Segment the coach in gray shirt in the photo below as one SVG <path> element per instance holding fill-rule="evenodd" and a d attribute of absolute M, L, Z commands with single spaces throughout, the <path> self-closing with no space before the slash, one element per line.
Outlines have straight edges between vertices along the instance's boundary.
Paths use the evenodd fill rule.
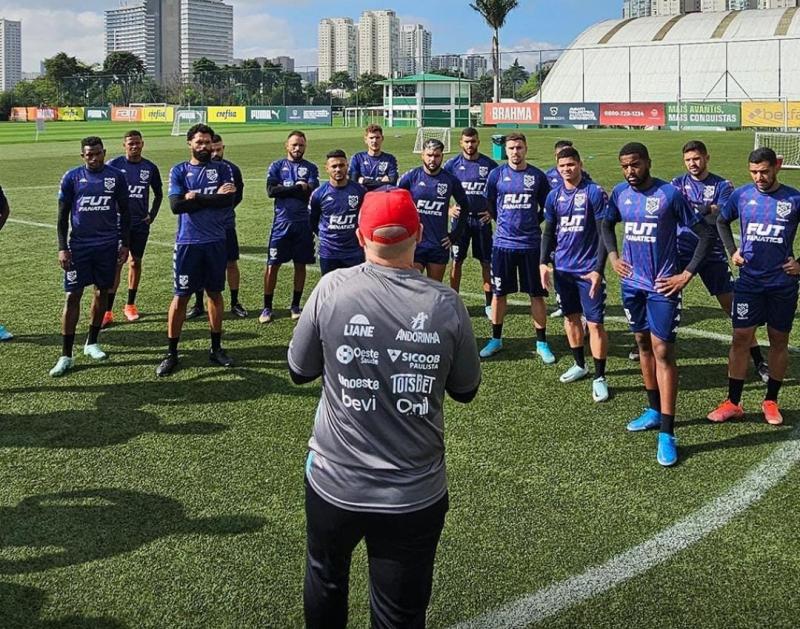
<path fill-rule="evenodd" d="M 413 254 L 422 232 L 416 208 L 408 191 L 396 189 L 368 193 L 361 208 L 357 235 L 367 258 L 364 264 L 325 275 L 313 291 L 296 328 L 287 354 L 292 381 L 301 384 L 322 376 L 323 387 L 310 442 L 306 470 L 307 556 L 304 595 L 306 627 L 346 627 L 349 572 L 352 551 L 365 538 L 369 562 L 372 627 L 425 627 L 425 613 L 430 599 L 435 554 L 448 505 L 444 452 L 443 398 L 446 390 L 454 400 L 466 403 L 475 397 L 480 381 L 480 364 L 469 316 L 457 293 L 413 269 Z"/>

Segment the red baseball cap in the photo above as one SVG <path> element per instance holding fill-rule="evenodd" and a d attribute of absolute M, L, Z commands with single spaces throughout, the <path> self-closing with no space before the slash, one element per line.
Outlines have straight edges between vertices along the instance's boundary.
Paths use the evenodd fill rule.
<path fill-rule="evenodd" d="M 366 194 L 359 213 L 359 229 L 364 238 L 382 244 L 396 244 L 417 234 L 420 223 L 417 209 L 409 191 L 399 188 L 373 191 Z M 375 231 L 387 227 L 399 227 L 404 229 L 406 233 L 401 233 L 391 239 L 375 234 Z"/>

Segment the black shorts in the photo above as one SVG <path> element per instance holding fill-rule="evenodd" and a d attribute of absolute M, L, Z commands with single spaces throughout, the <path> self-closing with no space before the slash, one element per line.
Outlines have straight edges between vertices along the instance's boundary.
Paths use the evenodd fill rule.
<path fill-rule="evenodd" d="M 113 285 L 117 267 L 119 247 L 117 240 L 106 244 L 80 246 L 70 245 L 71 258 L 70 267 L 64 274 L 64 292 L 74 292 L 90 285 L 94 285 L 99 289 L 110 289 Z"/>
<path fill-rule="evenodd" d="M 240 257 L 239 245 L 237 232 L 235 227 L 226 229 L 226 245 L 227 261 L 229 262 L 238 261 Z"/>
<path fill-rule="evenodd" d="M 130 235 L 130 245 L 129 249 L 130 253 L 134 258 L 141 259 L 144 255 L 150 232 L 150 227 L 145 223 L 141 224 L 131 228 Z"/>
<path fill-rule="evenodd" d="M 176 244 L 173 259 L 174 281 L 174 294 L 179 297 L 193 294 L 203 288 L 208 292 L 220 292 L 224 290 L 227 261 L 226 256 L 226 242 L 221 240 L 213 243 L 193 244 Z"/>

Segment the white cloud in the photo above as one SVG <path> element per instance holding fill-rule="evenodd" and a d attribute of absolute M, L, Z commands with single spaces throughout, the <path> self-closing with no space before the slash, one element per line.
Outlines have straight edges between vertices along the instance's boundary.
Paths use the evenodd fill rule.
<path fill-rule="evenodd" d="M 262 56 L 269 57 L 284 55 L 294 57 L 297 68 L 303 70 L 299 66 L 317 65 L 317 47 L 304 47 L 298 44 L 295 37 L 296 29 L 292 29 L 288 21 L 281 18 L 277 18 L 265 13 L 257 13 L 246 15 L 236 12 L 234 16 L 234 56 L 238 58 L 250 58 Z M 312 33 L 313 41 L 304 41 L 303 44 L 311 43 L 316 45 L 316 31 Z"/>

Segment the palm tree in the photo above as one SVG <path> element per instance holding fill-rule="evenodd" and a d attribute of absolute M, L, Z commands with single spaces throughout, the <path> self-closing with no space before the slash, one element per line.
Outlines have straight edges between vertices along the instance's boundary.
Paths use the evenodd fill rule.
<path fill-rule="evenodd" d="M 470 7 L 481 15 L 489 26 L 493 29 L 492 50 L 492 64 L 494 76 L 494 102 L 499 102 L 500 98 L 500 62 L 499 31 L 504 25 L 507 17 L 511 10 L 517 7 L 519 0 L 475 0 L 475 3 L 470 3 Z"/>

